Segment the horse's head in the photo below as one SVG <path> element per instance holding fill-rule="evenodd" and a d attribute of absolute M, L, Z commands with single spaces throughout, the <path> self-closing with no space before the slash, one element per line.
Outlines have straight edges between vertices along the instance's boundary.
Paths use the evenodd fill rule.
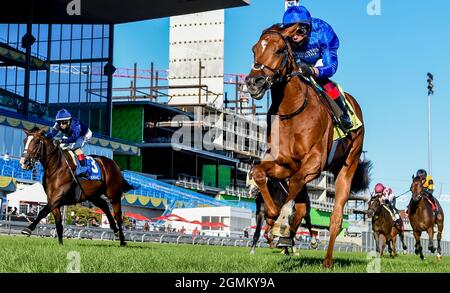
<path fill-rule="evenodd" d="M 264 96 L 265 92 L 273 86 L 273 85 L 283 81 L 286 76 L 293 71 L 294 67 L 296 66 L 288 39 L 297 30 L 298 24 L 285 28 L 278 25 L 275 25 L 264 31 L 257 43 L 253 46 L 254 62 L 252 69 L 246 79 L 248 91 L 252 97 L 259 100 Z"/>
<path fill-rule="evenodd" d="M 40 129 L 36 127 L 30 131 L 24 130 L 26 137 L 24 140 L 24 150 L 21 157 L 20 162 L 22 169 L 27 170 L 31 170 L 40 159 L 42 158 L 44 149 L 44 141 L 48 139 L 45 136 L 45 128 Z"/>
<path fill-rule="evenodd" d="M 377 195 L 373 195 L 368 203 L 368 209 L 366 213 L 369 218 L 373 217 L 378 211 L 380 209 L 381 205 L 381 203 Z"/>
<path fill-rule="evenodd" d="M 413 181 L 412 182 L 410 190 L 411 190 L 412 194 L 412 201 L 415 203 L 419 202 L 422 198 L 423 190 L 423 185 L 425 181 L 422 177 L 413 175 L 412 178 Z"/>

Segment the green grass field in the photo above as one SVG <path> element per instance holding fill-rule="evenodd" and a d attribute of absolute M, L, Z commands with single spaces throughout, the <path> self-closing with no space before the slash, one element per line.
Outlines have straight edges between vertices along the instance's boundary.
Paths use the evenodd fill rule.
<path fill-rule="evenodd" d="M 0 272 L 66 272 L 68 265 L 71 261 L 70 252 L 78 252 L 80 257 L 80 272 L 172 272 L 187 273 L 195 272 L 258 273 L 281 272 L 291 273 L 304 272 L 367 272 L 369 262 L 367 254 L 361 253 L 335 253 L 335 267 L 331 270 L 322 269 L 321 264 L 325 251 L 301 251 L 300 256 L 284 256 L 280 254 L 278 249 L 257 249 L 257 255 L 250 255 L 248 248 L 220 247 L 212 246 L 135 243 L 129 242 L 127 247 L 123 248 L 119 247 L 118 242 L 66 239 L 63 246 L 59 246 L 56 239 L 31 237 L 27 238 L 19 236 L 0 236 Z M 450 272 L 450 258 L 446 257 L 440 262 L 430 255 L 422 262 L 418 257 L 409 255 L 402 255 L 395 259 L 383 257 L 380 263 L 381 272 Z"/>

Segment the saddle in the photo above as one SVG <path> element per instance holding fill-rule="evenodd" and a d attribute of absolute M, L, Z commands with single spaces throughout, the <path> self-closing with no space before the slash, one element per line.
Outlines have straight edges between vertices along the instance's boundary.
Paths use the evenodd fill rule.
<path fill-rule="evenodd" d="M 85 156 L 86 164 L 89 175 L 87 178 L 82 178 L 83 180 L 94 181 L 98 180 L 102 180 L 102 177 L 101 170 L 98 164 L 94 158 L 90 156 Z M 77 168 L 81 166 L 80 165 L 76 154 L 71 150 L 69 150 L 70 158 L 71 156 L 72 161 Z"/>
<path fill-rule="evenodd" d="M 302 75 L 301 77 L 307 84 L 311 85 L 314 90 L 318 93 L 321 98 L 322 103 L 326 106 L 328 112 L 332 119 L 334 125 L 334 129 L 333 142 L 347 137 L 348 133 L 355 130 L 359 129 L 363 124 L 356 114 L 353 108 L 347 99 L 347 96 L 344 91 L 338 83 L 332 81 L 338 89 L 344 99 L 344 102 L 353 125 L 352 129 L 343 129 L 340 125 L 338 117 L 335 117 L 334 113 L 332 108 L 335 103 L 331 97 L 329 97 L 325 90 L 312 78 L 304 78 Z"/>

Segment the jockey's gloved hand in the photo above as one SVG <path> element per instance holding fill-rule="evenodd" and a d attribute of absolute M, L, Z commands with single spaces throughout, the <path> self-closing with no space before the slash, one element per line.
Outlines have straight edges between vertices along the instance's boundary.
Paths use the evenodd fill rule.
<path fill-rule="evenodd" d="M 305 77 L 309 77 L 314 76 L 315 72 L 314 71 L 314 67 L 305 63 L 300 63 L 299 68 L 299 72 Z"/>
<path fill-rule="evenodd" d="M 64 143 L 60 143 L 59 146 L 62 150 L 64 150 L 68 149 L 68 144 Z"/>

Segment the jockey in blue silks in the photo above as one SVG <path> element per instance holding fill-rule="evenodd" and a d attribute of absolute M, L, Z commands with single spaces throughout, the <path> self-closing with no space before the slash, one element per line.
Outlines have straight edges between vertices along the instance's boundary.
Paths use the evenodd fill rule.
<path fill-rule="evenodd" d="M 62 109 L 57 112 L 56 117 L 56 122 L 51 130 L 46 136 L 49 138 L 53 138 L 61 131 L 64 135 L 60 145 L 60 149 L 70 149 L 74 151 L 77 156 L 80 165 L 77 169 L 76 174 L 78 176 L 85 177 L 89 176 L 84 153 L 82 149 L 85 143 L 91 139 L 92 133 L 90 129 L 83 123 L 76 118 L 73 118 L 70 112 L 65 109 Z"/>
<path fill-rule="evenodd" d="M 286 11 L 283 17 L 283 26 L 288 27 L 299 23 L 299 27 L 294 35 L 290 37 L 290 42 L 294 56 L 303 76 L 308 77 L 314 77 L 324 90 L 336 103 L 342 111 L 339 115 L 340 122 L 344 128 L 350 129 L 352 125 L 343 97 L 336 85 L 329 79 L 336 73 L 338 66 L 338 56 L 337 51 L 339 47 L 339 40 L 332 27 L 324 21 L 316 18 L 312 18 L 310 13 L 304 6 L 291 6 Z"/>

